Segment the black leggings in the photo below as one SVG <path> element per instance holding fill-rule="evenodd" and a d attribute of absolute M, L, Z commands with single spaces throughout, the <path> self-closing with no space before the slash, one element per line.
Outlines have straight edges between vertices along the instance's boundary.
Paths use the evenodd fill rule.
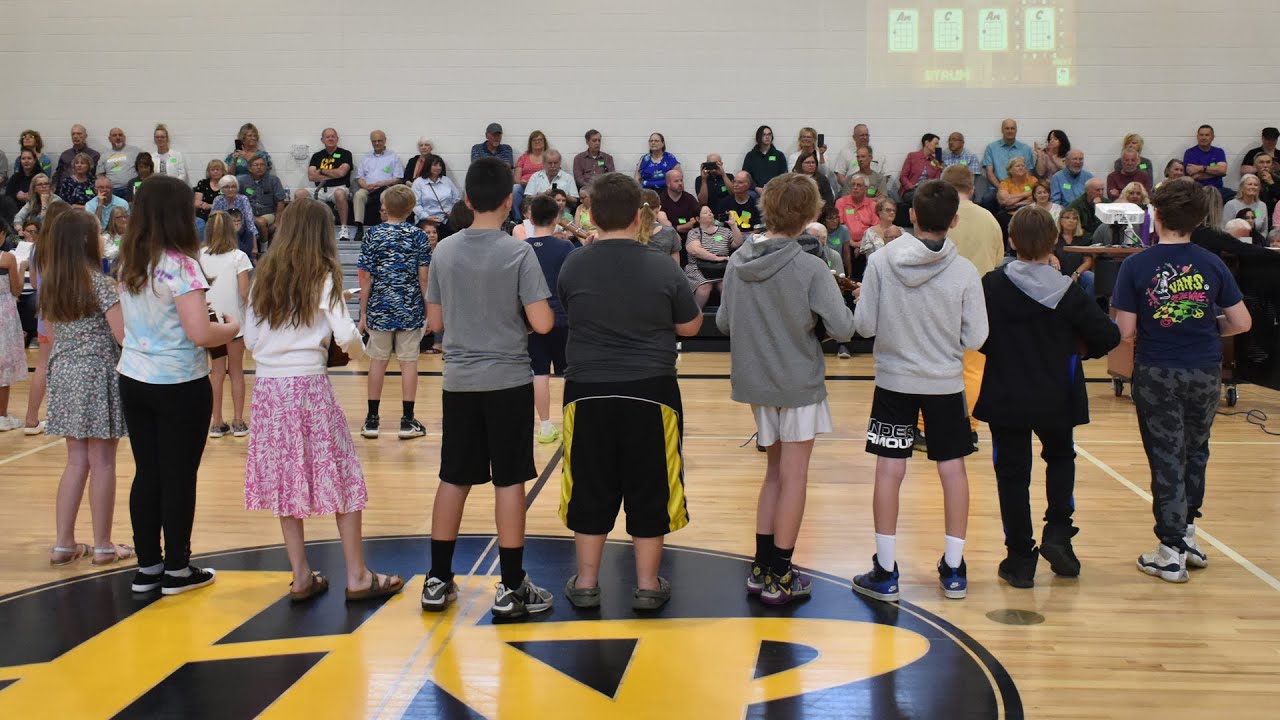
<path fill-rule="evenodd" d="M 212 412 L 212 393 L 208 376 L 184 383 L 164 385 L 144 383 L 121 375 L 120 379 L 121 397 L 136 471 L 130 495 L 130 510 L 135 548 L 139 567 L 153 566 L 163 561 L 166 570 L 180 570 L 188 566 L 196 500 L 197 473 L 205 445 Z M 164 535 L 164 553 L 161 547 L 161 531 Z"/>
<path fill-rule="evenodd" d="M 1074 510 L 1075 453 L 1073 442 L 1073 428 L 1035 429 L 991 425 L 993 458 L 1006 546 L 1011 552 L 1028 555 L 1035 547 L 1029 492 L 1032 469 L 1032 452 L 1031 437 L 1034 432 L 1042 444 L 1041 458 L 1046 462 L 1046 535 L 1057 533 L 1056 537 L 1070 537 Z"/>

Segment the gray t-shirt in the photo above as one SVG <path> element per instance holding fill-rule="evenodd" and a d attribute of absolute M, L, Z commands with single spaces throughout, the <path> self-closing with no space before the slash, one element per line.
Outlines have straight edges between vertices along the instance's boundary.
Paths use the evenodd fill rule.
<path fill-rule="evenodd" d="M 498 230 L 466 229 L 440 242 L 433 254 L 427 292 L 427 303 L 442 306 L 447 337 L 444 359 L 443 390 L 453 392 L 481 392 L 507 389 L 531 383 L 532 375 L 528 350 L 528 331 L 523 313 L 523 306 L 551 297 L 542 271 L 532 246 Z"/>
<path fill-rule="evenodd" d="M 673 227 L 661 226 L 655 230 L 649 241 L 649 246 L 656 249 L 669 256 L 679 251 L 681 243 L 679 234 Z"/>
<path fill-rule="evenodd" d="M 562 266 L 558 283 L 558 296 L 569 317 L 566 379 L 577 382 L 621 382 L 676 375 L 676 325 L 692 321 L 699 312 L 684 272 L 663 252 L 628 239 L 598 241 L 571 253 Z"/>

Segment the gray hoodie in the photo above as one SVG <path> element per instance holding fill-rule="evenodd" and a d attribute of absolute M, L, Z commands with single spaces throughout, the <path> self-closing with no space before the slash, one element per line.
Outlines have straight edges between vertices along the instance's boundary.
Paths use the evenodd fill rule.
<path fill-rule="evenodd" d="M 854 321 L 855 332 L 864 337 L 874 336 L 876 386 L 899 393 L 933 395 L 963 392 L 963 349 L 978 350 L 988 337 L 988 322 L 981 280 L 973 264 L 959 255 L 954 244 L 948 240 L 936 252 L 907 232 L 871 256 L 866 269 Z"/>
<path fill-rule="evenodd" d="M 794 238 L 771 238 L 760 235 L 733 254 L 727 263 L 720 307 L 716 317 L 717 328 L 731 337 L 731 381 L 733 401 L 770 407 L 795 408 L 819 403 L 826 398 L 825 365 L 821 347 L 813 328 L 820 317 L 830 337 L 843 342 L 852 338 L 854 319 L 826 265 L 816 257 L 803 252 Z"/>
<path fill-rule="evenodd" d="M 1050 309 L 1055 309 L 1073 282 L 1069 278 L 1049 265 L 1041 263 L 1030 263 L 1020 260 L 1016 260 L 1008 264 L 1005 270 L 1007 276 L 1014 285 L 1030 298 Z"/>

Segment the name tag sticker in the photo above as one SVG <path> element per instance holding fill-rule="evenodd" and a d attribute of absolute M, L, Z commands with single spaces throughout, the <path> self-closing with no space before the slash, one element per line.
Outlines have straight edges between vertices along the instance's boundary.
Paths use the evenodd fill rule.
<path fill-rule="evenodd" d="M 721 192 L 727 192 L 727 186 L 723 185 L 721 185 Z"/>
<path fill-rule="evenodd" d="M 685 224 L 688 222 L 686 218 L 679 218 L 679 224 Z"/>
<path fill-rule="evenodd" d="M 603 167 L 606 165 L 605 161 L 601 160 L 597 161 L 597 166 Z"/>
<path fill-rule="evenodd" d="M 389 174 L 391 174 L 392 170 L 392 165 L 388 165 L 383 168 L 383 172 Z"/>
<path fill-rule="evenodd" d="M 1028 185 L 1024 186 L 1024 192 L 1030 192 L 1032 188 Z"/>
<path fill-rule="evenodd" d="M 854 215 L 857 211 L 853 208 L 847 208 L 846 210 L 846 214 L 849 215 Z"/>
<path fill-rule="evenodd" d="M 969 164 L 967 160 L 960 160 L 958 164 L 962 166 L 966 166 L 966 168 Z"/>
<path fill-rule="evenodd" d="M 254 188 L 246 188 L 245 190 L 245 194 L 250 195 L 256 194 Z"/>
<path fill-rule="evenodd" d="M 1063 183 L 1062 187 L 1064 188 L 1062 189 L 1070 190 L 1072 187 L 1071 183 Z"/>
<path fill-rule="evenodd" d="M 92 189 L 86 188 L 85 191 L 86 196 L 92 197 L 94 196 L 94 192 Z"/>
<path fill-rule="evenodd" d="M 177 158 L 175 157 L 171 157 L 168 161 L 172 164 L 176 164 L 177 162 Z"/>
<path fill-rule="evenodd" d="M 876 188 L 873 187 L 868 189 L 867 194 L 869 196 L 875 196 L 877 192 Z"/>
<path fill-rule="evenodd" d="M 776 157 L 777 156 L 772 155 L 768 156 L 768 161 L 772 162 L 776 161 Z"/>
<path fill-rule="evenodd" d="M 1148 164 L 1144 163 L 1139 164 L 1139 169 L 1143 170 L 1147 170 L 1148 168 Z"/>

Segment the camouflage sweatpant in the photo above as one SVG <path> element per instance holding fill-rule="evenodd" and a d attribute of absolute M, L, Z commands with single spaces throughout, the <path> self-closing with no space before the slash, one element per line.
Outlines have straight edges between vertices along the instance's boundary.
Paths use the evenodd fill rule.
<path fill-rule="evenodd" d="M 1140 432 L 1150 467 L 1156 534 L 1164 544 L 1174 547 L 1181 546 L 1187 525 L 1199 517 L 1204 497 L 1206 468 L 1209 457 L 1209 437 L 1219 400 L 1221 381 L 1221 369 L 1195 369 L 1135 367 L 1132 382 L 1132 393 L 1138 416 Z"/>

